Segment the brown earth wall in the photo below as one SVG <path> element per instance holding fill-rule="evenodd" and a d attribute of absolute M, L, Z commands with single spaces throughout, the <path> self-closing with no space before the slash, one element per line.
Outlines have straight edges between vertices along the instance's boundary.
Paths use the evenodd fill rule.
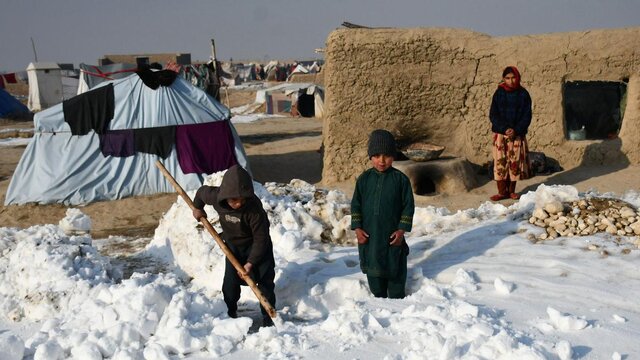
<path fill-rule="evenodd" d="M 464 157 L 475 164 L 483 164 L 490 160 L 491 131 L 488 113 L 492 95 L 501 78 L 503 67 L 517 65 L 522 75 L 522 85 L 528 89 L 533 101 L 533 117 L 528 136 L 530 151 L 540 151 L 557 160 L 565 168 L 614 162 L 622 164 L 640 164 L 640 28 L 633 28 L 508 37 L 495 37 L 460 29 L 340 29 L 332 32 L 327 39 L 324 69 L 325 99 L 323 182 L 329 184 L 353 179 L 369 165 L 366 150 L 368 134 L 374 129 L 385 128 L 392 132 L 401 143 L 425 141 L 446 146 L 445 154 Z M 566 140 L 562 101 L 562 90 L 564 82 L 573 80 L 595 81 L 628 81 L 626 107 L 619 138 L 614 140 Z"/>

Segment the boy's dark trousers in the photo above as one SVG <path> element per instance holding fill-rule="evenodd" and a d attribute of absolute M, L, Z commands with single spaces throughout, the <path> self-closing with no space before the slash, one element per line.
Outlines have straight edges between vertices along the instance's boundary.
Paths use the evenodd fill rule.
<path fill-rule="evenodd" d="M 264 260 L 258 265 L 254 265 L 250 274 L 251 278 L 255 281 L 260 292 L 264 295 L 271 305 L 275 309 L 276 299 L 274 290 L 275 286 L 274 282 L 275 276 L 275 263 L 272 250 L 269 251 Z M 225 266 L 225 272 L 222 289 L 224 300 L 228 309 L 228 313 L 237 313 L 237 303 L 241 294 L 241 285 L 248 285 L 238 275 L 236 270 L 228 259 L 226 259 Z M 237 247 L 227 242 L 227 244 L 240 263 L 245 264 L 251 250 L 251 246 L 245 247 Z M 264 318 L 269 316 L 265 309 L 261 305 L 261 311 Z"/>
<path fill-rule="evenodd" d="M 370 290 L 375 297 L 385 298 L 400 299 L 405 297 L 405 287 L 407 275 L 407 257 L 403 256 L 404 266 L 400 266 L 399 273 L 395 278 L 386 278 L 367 275 L 367 278 Z"/>

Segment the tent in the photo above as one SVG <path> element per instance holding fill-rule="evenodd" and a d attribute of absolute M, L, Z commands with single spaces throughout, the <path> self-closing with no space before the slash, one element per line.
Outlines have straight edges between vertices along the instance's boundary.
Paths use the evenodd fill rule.
<path fill-rule="evenodd" d="M 90 65 L 83 63 L 79 64 L 80 72 L 79 83 L 77 89 L 77 94 L 81 94 L 103 82 L 111 80 L 120 79 L 129 76 L 137 70 L 137 65 L 135 64 L 120 63 L 100 66 Z"/>
<path fill-rule="evenodd" d="M 324 114 L 324 91 L 322 87 L 311 83 L 287 83 L 277 85 L 273 87 L 258 91 L 256 95 L 256 103 L 266 103 L 266 113 L 271 114 L 278 114 L 291 113 L 295 108 L 296 114 L 305 117 L 313 117 L 322 118 Z"/>
<path fill-rule="evenodd" d="M 0 118 L 17 118 L 26 117 L 30 112 L 28 108 L 18 100 L 8 93 L 4 89 L 0 88 Z"/>
<path fill-rule="evenodd" d="M 276 114 L 322 118 L 324 115 L 324 89 L 320 86 L 310 83 L 283 83 L 272 87 L 256 91 L 256 98 L 253 104 L 234 109 L 235 114 L 250 114 L 254 112 L 264 104 L 266 109 L 265 113 L 270 114 Z"/>
<path fill-rule="evenodd" d="M 201 185 L 205 174 L 222 170 L 235 163 L 248 168 L 246 156 L 238 135 L 229 120 L 230 111 L 204 92 L 169 70 L 163 70 L 156 73 L 173 73 L 172 83 L 159 86 L 135 73 L 125 78 L 102 83 L 98 87 L 39 113 L 34 118 L 34 137 L 28 145 L 14 173 L 5 198 L 5 204 L 46 203 L 83 204 L 95 201 L 116 199 L 137 195 L 144 195 L 175 191 L 154 164 L 159 159 L 185 190 L 193 190 Z M 207 170 L 197 167 L 204 163 L 218 167 Z"/>
<path fill-rule="evenodd" d="M 33 111 L 39 111 L 50 107 L 63 101 L 63 87 L 61 77 L 61 71 L 59 66 L 55 63 L 30 63 L 27 68 L 29 88 L 28 108 Z"/>

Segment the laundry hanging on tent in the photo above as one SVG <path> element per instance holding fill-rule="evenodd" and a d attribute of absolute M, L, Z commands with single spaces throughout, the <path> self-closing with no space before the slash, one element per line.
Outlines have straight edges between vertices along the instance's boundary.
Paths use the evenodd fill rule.
<path fill-rule="evenodd" d="M 228 121 L 223 121 L 195 124 L 177 126 L 176 131 L 176 146 L 178 161 L 183 173 L 202 173 L 211 174 L 226 169 L 238 163 L 233 150 L 235 146 L 232 133 Z"/>
<path fill-rule="evenodd" d="M 134 133 L 133 129 L 125 129 L 123 130 L 108 130 L 103 134 L 99 134 L 101 152 L 105 156 L 126 157 L 135 155 L 134 138 Z"/>
<path fill-rule="evenodd" d="M 171 70 L 166 70 L 154 71 L 149 68 L 145 68 L 138 71 L 136 73 L 141 79 L 146 86 L 154 90 L 155 90 L 161 86 L 170 86 L 174 82 L 178 75 L 177 73 Z"/>
<path fill-rule="evenodd" d="M 206 91 L 207 88 L 212 81 L 213 75 L 207 64 L 191 64 L 189 65 L 185 65 L 180 68 L 179 74 L 193 85 L 201 89 Z"/>
<path fill-rule="evenodd" d="M 73 135 L 84 135 L 88 134 L 90 130 L 94 130 L 96 133 L 101 134 L 106 130 L 109 122 L 114 117 L 114 92 L 112 83 L 107 85 L 99 87 L 67 100 L 63 101 L 63 105 L 64 121 L 68 123 Z"/>
<path fill-rule="evenodd" d="M 135 152 L 143 152 L 158 155 L 164 159 L 169 156 L 175 142 L 176 126 L 167 126 L 163 127 L 157 127 L 133 129 L 134 137 L 134 148 Z"/>

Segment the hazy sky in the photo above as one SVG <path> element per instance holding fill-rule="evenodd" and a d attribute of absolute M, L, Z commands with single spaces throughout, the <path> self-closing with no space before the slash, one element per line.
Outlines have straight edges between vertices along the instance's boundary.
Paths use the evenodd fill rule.
<path fill-rule="evenodd" d="M 193 61 L 204 61 L 210 57 L 210 39 L 215 38 L 218 58 L 225 60 L 229 59 L 318 58 L 313 49 L 324 47 L 327 35 L 345 21 L 370 26 L 399 27 L 450 27 L 463 28 L 498 36 L 573 31 L 601 28 L 640 26 L 640 0 L 361 0 L 144 0 L 1 0 L 0 5 L 0 71 L 21 71 L 35 58 L 30 38 L 35 42 L 38 61 L 46 62 L 97 64 L 97 59 L 106 54 L 183 52 L 191 53 Z"/>

